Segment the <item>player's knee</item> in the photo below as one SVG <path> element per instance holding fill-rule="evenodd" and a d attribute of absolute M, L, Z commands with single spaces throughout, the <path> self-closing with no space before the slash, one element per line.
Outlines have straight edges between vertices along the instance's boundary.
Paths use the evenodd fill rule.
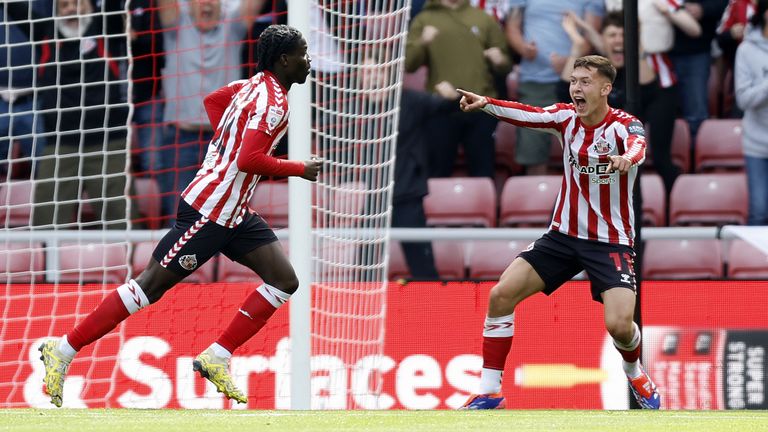
<path fill-rule="evenodd" d="M 279 280 L 272 284 L 274 286 L 281 291 L 292 295 L 297 291 L 299 286 L 299 282 L 295 274 L 290 274 L 292 275 L 287 275 L 279 279 Z"/>
<path fill-rule="evenodd" d="M 633 336 L 634 328 L 631 314 L 613 314 L 606 317 L 605 321 L 606 329 L 613 339 L 620 341 L 630 341 Z"/>
<path fill-rule="evenodd" d="M 489 302 L 495 309 L 500 308 L 513 310 L 516 305 L 522 300 L 519 294 L 519 290 L 515 289 L 515 286 L 509 286 L 497 284 L 491 290 L 489 296 Z"/>

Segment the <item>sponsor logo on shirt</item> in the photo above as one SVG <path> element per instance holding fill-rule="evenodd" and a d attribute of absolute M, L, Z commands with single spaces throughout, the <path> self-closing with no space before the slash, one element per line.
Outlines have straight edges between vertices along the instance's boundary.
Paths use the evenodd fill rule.
<path fill-rule="evenodd" d="M 613 144 L 608 141 L 602 137 L 600 137 L 593 143 L 592 148 L 593 152 L 599 155 L 604 155 L 610 153 L 614 148 Z"/>
<path fill-rule="evenodd" d="M 284 111 L 278 107 L 270 106 L 268 110 L 266 118 L 268 130 L 271 132 L 278 125 L 284 114 Z"/>
<path fill-rule="evenodd" d="M 641 123 L 637 121 L 633 121 L 628 127 L 628 131 L 630 134 L 644 136 L 645 132 L 643 127 Z"/>

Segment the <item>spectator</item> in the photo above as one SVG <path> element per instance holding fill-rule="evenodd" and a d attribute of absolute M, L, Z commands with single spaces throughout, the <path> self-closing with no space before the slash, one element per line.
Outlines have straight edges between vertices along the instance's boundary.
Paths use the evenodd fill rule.
<path fill-rule="evenodd" d="M 681 102 L 683 116 L 687 121 L 691 130 L 692 142 L 694 142 L 700 124 L 709 116 L 708 107 L 708 84 L 712 59 L 712 43 L 718 23 L 727 4 L 728 0 L 687 0 L 683 5 L 684 9 L 698 21 L 701 27 L 701 34 L 695 37 L 688 35 L 681 28 L 675 27 L 675 42 L 670 54 L 678 80 L 679 101 Z"/>
<path fill-rule="evenodd" d="M 163 136 L 164 144 L 160 152 L 159 186 L 163 196 L 161 205 L 163 215 L 169 218 L 176 214 L 179 192 L 185 188 L 194 177 L 217 125 L 211 125 L 200 101 L 201 97 L 241 77 L 240 61 L 242 40 L 253 22 L 257 11 L 261 10 L 265 0 L 158 0 L 160 21 L 165 30 L 163 34 L 166 53 L 165 68 L 163 72 L 163 88 L 166 101 L 164 115 L 166 126 Z"/>
<path fill-rule="evenodd" d="M 454 111 L 458 112 L 458 100 L 444 98 L 424 92 L 408 89 L 403 89 L 401 98 L 396 151 L 392 208 L 392 227 L 426 228 L 426 218 L 423 205 L 423 199 L 428 193 L 428 174 L 427 141 L 423 125 L 434 117 L 449 114 Z M 437 280 L 438 274 L 435 265 L 431 242 L 402 242 L 402 249 L 412 278 L 419 280 Z M 381 62 L 375 60 L 376 55 L 365 59 L 363 73 L 363 88 L 368 90 L 368 100 L 382 108 L 390 94 L 385 89 L 387 85 L 387 77 L 391 75 L 389 68 L 378 66 Z"/>
<path fill-rule="evenodd" d="M 654 166 L 663 179 L 667 193 L 671 192 L 672 186 L 679 172 L 678 168 L 672 164 L 671 151 L 677 105 L 676 77 L 666 50 L 670 49 L 673 43 L 673 25 L 683 28 L 693 36 L 700 31 L 700 26 L 686 10 L 665 1 L 649 0 L 640 0 L 639 5 L 641 55 L 646 58 L 647 62 L 640 62 L 640 104 L 638 117 L 649 124 L 649 145 L 654 161 Z M 617 69 L 617 76 L 609 100 L 612 106 L 624 109 L 626 105 L 624 62 L 624 25 L 622 12 L 611 12 L 605 18 L 601 35 L 597 35 L 588 24 L 571 13 L 564 22 L 564 28 L 574 42 L 575 51 L 572 55 L 572 59 L 585 54 L 585 50 L 579 51 L 576 47 L 586 45 L 578 41 L 581 37 L 579 31 L 583 31 L 600 53 L 606 56 Z M 563 73 L 563 80 L 571 74 L 568 66 Z"/>
<path fill-rule="evenodd" d="M 45 139 L 43 132 L 42 118 L 37 115 L 38 110 L 33 87 L 34 79 L 34 70 L 33 61 L 36 57 L 35 49 L 25 34 L 15 25 L 8 24 L 3 9 L 0 24 L 0 58 L 3 62 L 3 66 L 0 70 L 0 164 L 0 178 L 11 173 L 11 159 L 14 144 L 19 143 L 22 157 L 40 157 L 45 146 Z"/>
<path fill-rule="evenodd" d="M 723 69 L 722 77 L 730 76 L 730 82 L 722 83 L 728 88 L 733 88 L 733 75 L 728 75 L 727 71 L 733 71 L 734 67 L 736 49 L 743 40 L 746 27 L 755 11 L 756 4 L 756 0 L 730 0 L 722 16 L 716 32 L 718 45 L 722 51 Z M 743 114 L 735 107 L 731 107 L 731 113 L 725 112 L 721 114 L 738 118 Z"/>
<path fill-rule="evenodd" d="M 134 167 L 134 172 L 144 172 L 152 175 L 158 167 L 156 159 L 159 147 L 163 144 L 162 134 L 163 110 L 161 70 L 164 66 L 163 41 L 157 6 L 157 0 L 133 0 L 128 3 L 131 23 L 130 34 L 133 63 L 132 75 L 133 85 L 132 101 L 134 105 L 133 121 L 136 127 L 137 137 L 137 143 L 140 150 L 139 167 Z"/>
<path fill-rule="evenodd" d="M 507 37 L 511 46 L 521 57 L 518 89 L 520 102 L 537 106 L 548 106 L 558 101 L 557 91 L 561 74 L 570 53 L 571 43 L 561 24 L 564 14 L 572 12 L 581 17 L 598 31 L 604 11 L 604 6 L 602 0 L 580 0 L 569 2 L 554 0 L 510 0 L 511 7 L 507 20 Z M 522 128 L 517 128 L 517 145 L 515 156 L 517 163 L 525 167 L 528 175 L 545 175 L 550 153 L 551 135 Z"/>
<path fill-rule="evenodd" d="M 83 215 L 81 188 L 88 195 L 96 213 L 107 229 L 126 229 L 126 209 L 127 105 L 125 98 L 126 89 L 121 80 L 120 71 L 124 70 L 116 59 L 125 53 L 123 18 L 118 14 L 105 14 L 107 7 L 118 7 L 110 2 L 103 5 L 104 9 L 94 13 L 93 6 L 88 0 L 57 0 L 53 18 L 41 17 L 33 11 L 34 26 L 29 20 L 29 4 L 21 2 L 7 3 L 8 16 L 20 21 L 19 27 L 31 40 L 40 43 L 46 55 L 41 57 L 37 81 L 45 129 L 49 139 L 39 165 L 34 201 L 33 225 L 42 227 L 70 223 L 77 212 L 79 222 Z"/>
<path fill-rule="evenodd" d="M 768 82 L 768 0 L 758 0 L 755 13 L 751 19 L 751 24 L 742 44 L 737 49 L 735 61 L 735 95 L 738 106 L 744 111 L 743 122 L 743 140 L 749 196 L 749 208 L 748 221 L 749 225 L 768 225 L 768 154 Z"/>
<path fill-rule="evenodd" d="M 406 46 L 405 70 L 412 73 L 425 64 L 429 69 L 427 89 L 448 98 L 458 98 L 457 87 L 493 95 L 497 94 L 494 87 L 494 74 L 506 75 L 511 69 L 503 32 L 496 21 L 486 13 L 470 6 L 468 0 L 429 0 L 424 8 L 411 23 Z M 448 177 L 452 175 L 460 142 L 463 146 L 470 177 L 494 177 L 494 146 L 493 135 L 496 125 L 495 118 L 477 113 L 464 114 L 456 112 L 434 119 L 427 127 L 427 134 L 431 137 L 429 151 L 430 177 Z"/>

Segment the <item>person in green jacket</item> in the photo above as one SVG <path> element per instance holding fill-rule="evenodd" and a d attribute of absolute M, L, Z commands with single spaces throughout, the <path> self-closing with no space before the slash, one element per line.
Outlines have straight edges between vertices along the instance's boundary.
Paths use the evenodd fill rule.
<path fill-rule="evenodd" d="M 499 24 L 490 15 L 470 5 L 468 0 L 428 0 L 427 4 L 411 23 L 406 47 L 405 72 L 413 72 L 424 65 L 428 68 L 427 90 L 448 98 L 458 98 L 455 88 L 463 88 L 495 97 L 494 75 L 506 76 L 511 70 L 512 64 L 508 54 L 506 38 Z M 457 157 L 459 144 L 463 145 L 469 175 L 477 177 L 494 177 L 494 142 L 493 135 L 496 125 L 496 119 L 479 113 L 463 114 L 457 112 L 433 119 L 425 126 L 429 142 L 430 177 L 451 177 Z"/>

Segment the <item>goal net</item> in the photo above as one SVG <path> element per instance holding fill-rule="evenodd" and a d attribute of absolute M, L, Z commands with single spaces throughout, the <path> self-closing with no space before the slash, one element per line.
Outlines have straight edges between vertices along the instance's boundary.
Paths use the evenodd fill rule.
<path fill-rule="evenodd" d="M 42 391 L 42 367 L 36 350 L 43 338 L 62 336 L 97 306 L 115 287 L 143 270 L 162 231 L 171 224 L 178 195 L 199 166 L 212 132 L 201 103 L 206 94 L 231 81 L 253 75 L 258 34 L 271 23 L 286 23 L 286 1 L 222 1 L 220 14 L 191 9 L 195 3 L 183 0 L 77 1 L 2 1 L 0 85 L 1 104 L 0 163 L 0 290 L 0 407 L 52 407 Z M 389 403 L 380 399 L 389 224 L 404 45 L 410 7 L 409 0 L 306 0 L 312 15 L 310 32 L 305 32 L 313 58 L 312 97 L 312 151 L 327 160 L 321 179 L 313 188 L 313 258 L 315 283 L 311 315 L 313 408 L 383 408 Z M 63 400 L 67 407 L 225 407 L 223 401 L 186 367 L 190 357 L 222 329 L 255 281 L 252 274 L 217 256 L 184 282 L 251 282 L 243 287 L 225 288 L 215 321 L 175 323 L 184 311 L 206 302 L 201 293 L 173 290 L 156 313 L 150 307 L 80 353 L 71 366 Z M 273 228 L 287 227 L 287 183 L 282 179 L 262 179 L 251 202 Z M 274 383 L 275 406 L 285 408 L 280 378 L 254 386 L 254 370 L 276 368 L 277 359 L 259 367 L 252 347 L 232 363 L 241 385 L 260 393 Z M 278 313 L 273 339 L 256 341 L 275 358 L 284 358 L 285 316 Z M 190 36 L 190 30 L 203 28 L 210 17 L 218 18 L 217 31 Z M 244 4 L 262 5 L 248 21 Z M 288 151 L 283 141 L 273 153 L 281 156 Z"/>
<path fill-rule="evenodd" d="M 381 400 L 388 255 L 394 163 L 406 33 L 411 0 L 378 0 L 369 2 L 318 0 L 310 11 L 314 95 L 312 136 L 316 152 L 326 160 L 325 170 L 316 187 L 314 226 L 314 277 L 311 320 L 313 385 L 312 408 L 333 409 L 369 409 L 386 408 L 392 402 Z"/>
<path fill-rule="evenodd" d="M 42 372 L 36 349 L 42 337 L 58 335 L 82 319 L 118 283 L 122 283 L 128 275 L 130 243 L 123 237 L 98 238 L 99 234 L 131 227 L 130 209 L 129 130 L 128 34 L 124 25 L 125 9 L 120 2 L 61 2 L 49 1 L 7 1 L 0 5 L 3 17 L 0 79 L 0 220 L 3 226 L 0 244 L 0 279 L 2 320 L 0 330 L 0 406 L 49 406 L 41 390 Z M 66 394 L 68 407 L 102 403 L 109 398 L 116 372 L 114 365 L 122 332 L 118 331 L 102 339 L 75 361 L 73 368 L 83 372 L 84 379 L 74 379 Z M 84 231 L 92 235 L 88 238 L 79 237 Z"/>

